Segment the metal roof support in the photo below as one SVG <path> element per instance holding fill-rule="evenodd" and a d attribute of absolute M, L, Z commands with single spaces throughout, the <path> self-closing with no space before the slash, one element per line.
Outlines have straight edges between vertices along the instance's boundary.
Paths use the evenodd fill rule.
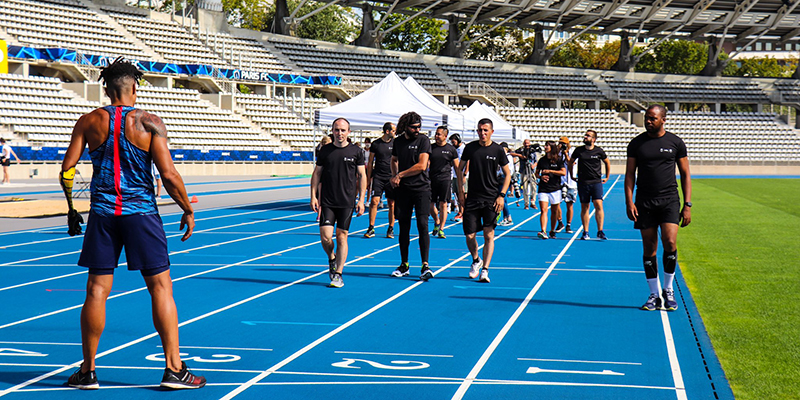
<path fill-rule="evenodd" d="M 394 1 L 376 26 L 374 30 L 370 32 L 371 35 L 376 36 L 376 34 L 380 29 L 385 22 L 392 13 L 400 1 L 401 0 L 394 0 Z"/>
<path fill-rule="evenodd" d="M 643 52 L 631 59 L 632 64 L 631 67 L 634 67 L 640 60 L 643 56 L 654 49 L 681 29 L 687 25 L 691 24 L 700 14 L 713 4 L 715 0 L 703 0 L 694 6 L 692 13 L 688 19 L 665 36 L 655 42 L 650 44 Z M 631 57 L 634 47 L 632 46 L 628 53 L 628 57 Z M 638 32 L 637 37 L 638 39 Z"/>
<path fill-rule="evenodd" d="M 292 14 L 285 21 L 293 26 L 297 25 L 304 20 L 318 13 L 331 6 L 344 0 L 332 0 L 331 2 L 327 3 L 321 7 L 314 10 L 298 18 L 293 18 L 293 14 L 294 16 L 305 2 L 305 0 L 298 6 Z"/>
<path fill-rule="evenodd" d="M 468 46 L 479 39 L 495 30 L 505 24 L 512 19 L 524 11 L 520 9 L 507 17 L 490 28 L 480 34 L 476 37 L 469 40 L 464 45 Z M 442 0 L 437 0 L 440 1 Z"/>
<path fill-rule="evenodd" d="M 464 29 L 461 35 L 458 40 L 459 45 L 463 42 L 472 26 L 473 26 L 483 8 L 490 3 L 490 0 L 481 4 L 475 12 L 467 25 Z"/>
<path fill-rule="evenodd" d="M 381 32 L 377 32 L 378 37 L 381 38 L 387 33 L 397 28 L 410 21 L 433 8 L 445 0 L 438 0 L 425 8 L 410 16 L 404 20 L 386 30 Z"/>
<path fill-rule="evenodd" d="M 786 0 L 784 5 L 779 9 L 772 22 L 767 28 L 760 32 L 757 36 L 753 38 L 746 44 L 740 47 L 740 49 L 735 51 L 729 55 L 729 60 L 732 59 L 741 52 L 741 50 L 751 45 L 758 40 L 768 32 L 776 28 L 781 21 L 788 15 L 792 13 L 797 6 L 800 5 L 800 0 L 795 0 L 791 2 L 793 0 Z"/>

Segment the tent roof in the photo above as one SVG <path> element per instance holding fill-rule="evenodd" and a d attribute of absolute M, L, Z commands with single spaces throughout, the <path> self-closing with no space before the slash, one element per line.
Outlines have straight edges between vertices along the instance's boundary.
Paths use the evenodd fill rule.
<path fill-rule="evenodd" d="M 470 135 L 464 135 L 465 142 L 468 137 L 475 138 L 475 129 L 479 120 L 483 118 L 488 118 L 492 120 L 494 131 L 491 139 L 496 142 L 507 141 L 520 141 L 529 138 L 528 132 L 512 126 L 493 110 L 484 104 L 476 100 L 466 110 L 462 111 L 462 115 L 464 115 L 465 125 L 471 128 L 466 130 Z"/>

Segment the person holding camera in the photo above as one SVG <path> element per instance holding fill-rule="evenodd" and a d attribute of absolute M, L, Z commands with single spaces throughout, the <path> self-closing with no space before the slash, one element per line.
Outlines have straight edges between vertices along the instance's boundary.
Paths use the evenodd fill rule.
<path fill-rule="evenodd" d="M 561 155 L 561 150 L 554 141 L 547 141 L 544 148 L 545 152 L 545 156 L 538 161 L 534 173 L 535 177 L 539 180 L 538 188 L 539 192 L 537 197 L 541 210 L 540 218 L 541 226 L 541 231 L 537 234 L 540 239 L 556 238 L 556 229 L 555 227 L 558 216 L 557 214 L 562 197 L 561 186 L 561 177 L 566 174 L 566 169 L 564 161 Z M 548 237 L 546 231 L 546 227 L 548 218 L 547 213 L 549 207 L 552 215 L 550 221 L 551 229 Z"/>
<path fill-rule="evenodd" d="M 684 141 L 664 128 L 667 111 L 662 105 L 652 105 L 646 111 L 644 123 L 646 131 L 632 139 L 628 146 L 625 181 L 624 187 L 628 218 L 634 222 L 634 228 L 640 230 L 643 247 L 643 264 L 650 294 L 642 309 L 650 311 L 661 309 L 662 303 L 667 311 L 673 311 L 678 308 L 673 289 L 673 282 L 677 265 L 677 235 L 679 227 L 685 227 L 691 223 L 691 196 L 692 192 L 687 149 Z M 663 290 L 660 297 L 658 291 L 659 285 L 657 255 L 660 228 L 663 248 L 664 280 Z M 676 165 L 680 175 L 681 187 L 683 194 L 683 204 L 681 205 L 675 174 Z M 635 202 L 633 197 L 634 183 L 636 187 Z"/>
<path fill-rule="evenodd" d="M 598 229 L 597 234 L 598 239 L 606 240 L 607 238 L 603 231 L 604 218 L 603 201 L 603 185 L 610 178 L 610 162 L 603 149 L 595 145 L 597 134 L 595 130 L 587 130 L 583 140 L 584 146 L 576 147 L 571 156 L 568 169 L 571 173 L 576 160 L 578 164 L 578 174 L 575 178 L 578 184 L 578 192 L 581 205 L 581 220 L 584 231 L 581 240 L 589 240 L 588 232 L 590 203 L 594 203 L 595 211 L 595 217 Z M 604 179 L 601 170 L 601 163 L 605 163 L 606 174 Z"/>
<path fill-rule="evenodd" d="M 531 205 L 533 209 L 538 209 L 535 200 L 537 192 L 536 180 L 533 171 L 535 167 L 537 159 L 537 154 L 541 149 L 538 143 L 532 145 L 530 139 L 525 139 L 522 146 L 509 154 L 519 159 L 519 171 L 522 189 L 522 194 L 524 197 L 524 208 L 528 210 Z"/>
<path fill-rule="evenodd" d="M 562 213 L 559 205 L 557 212 L 558 219 L 555 231 L 560 232 L 566 228 L 565 233 L 569 234 L 573 233 L 571 226 L 574 211 L 573 205 L 577 199 L 577 183 L 573 178 L 575 172 L 570 170 L 567 174 L 561 177 L 561 183 L 562 199 L 566 205 L 566 225 L 562 219 Z M 562 136 L 559 140 L 558 146 L 560 153 L 560 157 L 567 168 L 570 157 L 569 153 L 570 149 L 570 142 L 568 137 Z"/>

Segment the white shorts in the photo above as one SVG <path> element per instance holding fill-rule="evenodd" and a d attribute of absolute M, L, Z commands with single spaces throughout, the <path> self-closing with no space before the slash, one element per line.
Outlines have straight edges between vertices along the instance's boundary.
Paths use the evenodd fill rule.
<path fill-rule="evenodd" d="M 560 190 L 548 193 L 539 192 L 537 195 L 537 200 L 540 202 L 546 202 L 552 204 L 559 204 L 562 200 L 561 191 Z"/>

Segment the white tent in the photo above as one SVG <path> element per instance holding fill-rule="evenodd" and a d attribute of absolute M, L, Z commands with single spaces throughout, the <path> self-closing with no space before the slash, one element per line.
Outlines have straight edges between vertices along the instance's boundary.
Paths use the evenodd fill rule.
<path fill-rule="evenodd" d="M 464 124 L 464 115 L 453 110 L 433 96 L 418 83 L 413 77 L 409 76 L 403 81 L 405 85 L 420 102 L 432 109 L 440 112 L 444 115 L 448 115 L 447 125 L 450 132 L 463 134 L 466 129 L 471 129 Z"/>
<path fill-rule="evenodd" d="M 477 128 L 477 122 L 483 118 L 488 118 L 492 120 L 494 129 L 492 140 L 496 142 L 509 141 L 521 141 L 529 138 L 528 132 L 518 128 L 513 127 L 491 108 L 476 100 L 473 104 L 461 113 L 464 117 L 464 124 L 468 133 L 464 135 L 464 140 L 469 142 L 469 139 L 476 139 L 475 129 Z"/>
<path fill-rule="evenodd" d="M 408 88 L 395 72 L 391 72 L 386 78 L 366 91 L 351 99 L 340 104 L 319 110 L 319 117 L 315 122 L 320 125 L 330 125 L 336 118 L 343 117 L 349 120 L 352 130 L 379 130 L 386 121 L 396 123 L 401 115 L 411 111 L 417 112 L 423 119 L 423 130 L 434 130 L 438 126 L 442 125 L 444 120 L 449 124 L 451 119 L 458 120 L 462 118 L 460 114 L 450 109 L 445 110 L 438 107 L 433 108 L 429 101 L 423 101 Z"/>

